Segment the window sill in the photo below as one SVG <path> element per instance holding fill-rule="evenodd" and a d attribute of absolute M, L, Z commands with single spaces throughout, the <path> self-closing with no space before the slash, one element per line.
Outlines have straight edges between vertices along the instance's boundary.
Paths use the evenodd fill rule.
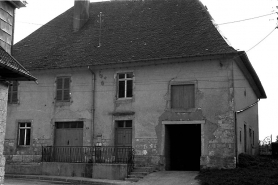
<path fill-rule="evenodd" d="M 130 103 L 134 101 L 134 98 L 132 97 L 130 98 L 120 98 L 116 99 L 116 103 Z"/>
<path fill-rule="evenodd" d="M 187 113 L 196 112 L 197 108 L 191 108 L 187 109 L 169 109 L 168 111 L 172 112 L 181 113 Z"/>
<path fill-rule="evenodd" d="M 55 105 L 58 106 L 70 106 L 71 105 L 71 101 L 55 101 Z"/>
<path fill-rule="evenodd" d="M 26 148 L 30 148 L 32 146 L 30 145 L 18 145 L 19 150 L 21 147 L 22 149 Z"/>

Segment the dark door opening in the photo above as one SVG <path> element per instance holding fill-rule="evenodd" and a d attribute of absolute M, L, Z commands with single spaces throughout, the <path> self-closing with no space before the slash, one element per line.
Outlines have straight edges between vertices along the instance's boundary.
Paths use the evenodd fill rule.
<path fill-rule="evenodd" d="M 165 125 L 165 150 L 166 166 L 166 170 L 177 171 L 196 171 L 200 170 L 201 143 L 201 124 L 184 124 L 180 125 Z"/>

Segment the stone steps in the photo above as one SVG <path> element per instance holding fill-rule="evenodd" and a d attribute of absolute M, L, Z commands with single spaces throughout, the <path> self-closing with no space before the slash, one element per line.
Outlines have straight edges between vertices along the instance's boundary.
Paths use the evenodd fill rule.
<path fill-rule="evenodd" d="M 124 179 L 127 181 L 136 182 L 143 178 L 147 175 L 153 172 L 154 170 L 155 172 L 155 168 L 153 167 L 135 167 L 127 178 Z"/>

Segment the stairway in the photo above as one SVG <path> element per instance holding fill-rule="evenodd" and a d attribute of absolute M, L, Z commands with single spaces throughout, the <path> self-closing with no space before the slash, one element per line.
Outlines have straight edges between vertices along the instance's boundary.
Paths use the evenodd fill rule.
<path fill-rule="evenodd" d="M 130 173 L 127 178 L 124 179 L 127 181 L 136 182 L 143 178 L 147 175 L 155 171 L 155 168 L 153 167 L 135 167 Z"/>

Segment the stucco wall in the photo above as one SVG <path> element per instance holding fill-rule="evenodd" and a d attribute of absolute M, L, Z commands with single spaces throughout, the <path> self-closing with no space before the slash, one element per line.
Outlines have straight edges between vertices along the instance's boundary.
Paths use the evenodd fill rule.
<path fill-rule="evenodd" d="M 163 65 L 146 65 L 146 63 L 136 67 L 127 66 L 108 66 L 104 68 L 92 68 L 95 75 L 95 106 L 94 127 L 92 124 L 93 80 L 91 72 L 86 68 L 61 70 L 31 71 L 40 80 L 38 85 L 31 82 L 21 82 L 19 88 L 19 104 L 8 106 L 8 123 L 5 150 L 7 157 L 11 157 L 19 155 L 39 155 L 41 145 L 53 145 L 54 137 L 54 121 L 62 121 L 83 120 L 85 125 L 83 130 L 83 145 L 95 145 L 99 137 L 103 145 L 111 146 L 115 145 L 115 120 L 132 120 L 132 145 L 135 149 L 136 165 L 155 165 L 162 169 L 165 167 L 165 120 L 168 124 L 185 123 L 196 121 L 201 124 L 201 148 L 202 148 L 200 161 L 201 167 L 235 168 L 235 152 L 234 113 L 235 109 L 240 108 L 253 100 L 252 90 L 247 94 L 252 96 L 246 102 L 241 100 L 241 88 L 233 88 L 244 85 L 248 90 L 248 84 L 232 80 L 241 73 L 230 60 L 218 59 L 205 60 L 201 58 L 197 61 L 174 60 L 172 64 L 167 64 L 167 60 Z M 195 108 L 183 111 L 173 111 L 170 107 L 171 102 L 170 85 L 179 83 L 195 83 Z M 72 102 L 68 105 L 55 105 L 55 79 L 56 75 L 68 75 L 72 77 L 71 90 Z M 116 77 L 118 72 L 133 72 L 134 78 L 133 98 L 129 100 L 118 100 L 116 93 L 117 81 Z M 23 148 L 17 146 L 17 120 L 32 120 L 32 146 Z M 234 107 L 236 101 L 244 104 L 238 104 Z M 233 74 L 233 66 L 236 71 Z M 238 122 L 242 122 L 240 116 Z M 180 141 L 185 144 L 188 141 Z M 238 99 L 234 99 L 235 94 Z"/>
<path fill-rule="evenodd" d="M 259 137 L 258 120 L 258 104 L 256 104 L 256 105 L 249 109 L 245 111 L 238 114 L 237 115 L 237 136 L 238 150 L 238 154 L 242 153 L 253 154 L 258 154 L 258 141 Z M 235 107 L 235 111 L 239 111 L 255 103 L 258 99 L 249 83 L 245 77 L 243 73 L 236 64 L 237 63 L 234 63 L 233 68 L 234 68 L 234 72 L 233 77 L 234 75 Z M 246 150 L 245 152 L 245 148 L 244 125 L 246 125 Z M 253 139 L 253 130 L 254 132 L 254 142 Z M 251 136 L 249 132 L 250 130 L 248 129 L 251 129 Z"/>
<path fill-rule="evenodd" d="M 0 83 L 0 185 L 4 184 L 5 165 L 5 156 L 3 155 L 4 149 L 4 142 L 5 136 L 6 122 L 7 108 L 7 104 L 8 88 L 6 84 Z"/>
<path fill-rule="evenodd" d="M 202 152 L 201 165 L 205 167 L 212 167 L 216 166 L 225 167 L 234 167 L 235 162 L 234 143 L 234 118 L 232 74 L 232 65 L 228 61 L 212 60 L 210 61 L 196 61 L 172 64 L 167 64 L 159 66 L 135 67 L 131 68 L 125 67 L 114 69 L 96 70 L 96 106 L 95 129 L 95 134 L 102 136 L 102 142 L 106 145 L 114 145 L 115 124 L 115 120 L 128 119 L 133 119 L 133 138 L 132 142 L 135 149 L 137 164 L 146 165 L 154 164 L 157 165 L 165 165 L 164 156 L 163 126 L 162 121 L 206 120 L 203 127 L 204 136 L 202 145 L 204 146 Z M 179 82 L 193 82 L 196 86 L 196 108 L 190 111 L 175 112 L 170 109 L 170 84 Z M 116 74 L 119 72 L 134 72 L 134 96 L 132 100 L 122 101 L 116 99 Z M 118 112 L 129 112 L 131 111 L 136 113 L 134 115 L 122 116 L 118 116 Z"/>
<path fill-rule="evenodd" d="M 55 121 L 84 121 L 83 136 L 83 146 L 91 146 L 91 128 L 92 123 L 91 119 L 92 89 L 92 79 L 91 72 L 86 68 L 84 69 L 69 69 L 59 70 L 37 71 L 32 71 L 32 74 L 38 78 L 38 84 L 31 82 L 20 82 L 19 87 L 19 104 L 9 104 L 7 118 L 8 126 L 6 131 L 5 146 L 5 153 L 8 159 L 12 160 L 19 155 L 25 155 L 30 157 L 30 155 L 41 155 L 41 145 L 53 145 L 54 139 L 54 131 Z M 62 75 L 71 76 L 71 101 L 67 103 L 55 103 L 56 89 L 56 82 L 55 84 L 56 77 Z M 31 121 L 32 125 L 31 132 L 31 147 L 20 147 L 17 145 L 18 129 L 18 122 L 23 120 Z M 30 158 L 40 160 L 40 157 L 32 157 Z"/>

